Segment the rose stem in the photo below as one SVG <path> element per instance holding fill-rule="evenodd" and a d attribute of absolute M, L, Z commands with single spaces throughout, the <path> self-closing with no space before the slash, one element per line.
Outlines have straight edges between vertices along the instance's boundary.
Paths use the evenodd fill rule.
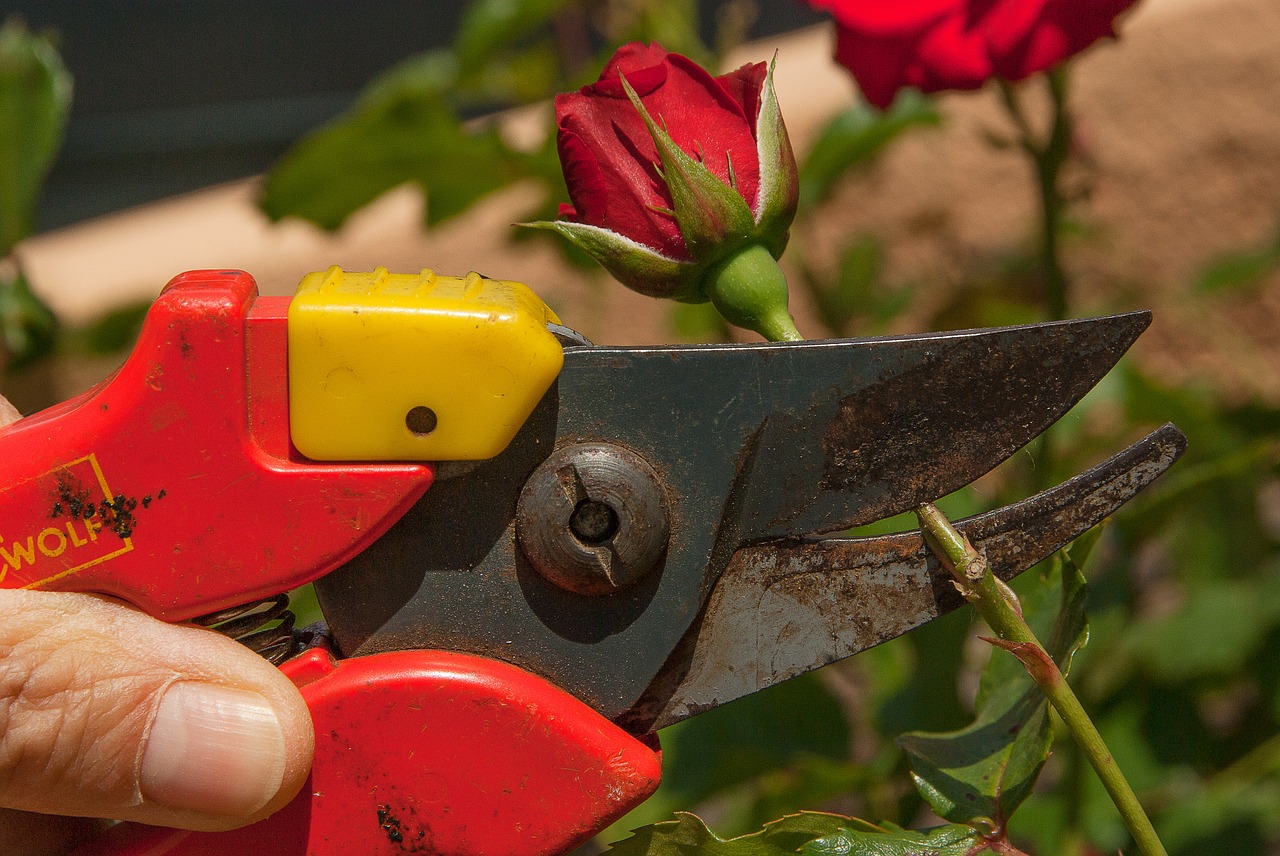
<path fill-rule="evenodd" d="M 1069 107 L 1069 91 L 1068 65 L 1063 63 L 1048 71 L 1045 76 L 1051 106 L 1051 120 L 1047 136 L 1041 142 L 1033 130 L 1012 85 L 1003 80 L 997 81 L 1004 105 L 1019 134 L 1019 144 L 1032 161 L 1040 203 L 1040 260 L 1045 290 L 1046 314 L 1050 320 L 1063 320 L 1068 316 L 1070 305 L 1070 282 L 1062 263 L 1060 240 L 1066 200 L 1060 186 L 1062 171 L 1069 157 L 1074 122 Z M 1054 476 L 1054 432 L 1052 428 L 1042 434 L 1038 441 L 1036 458 L 1040 463 L 1032 477 L 1032 488 L 1038 490 L 1052 483 Z"/>
<path fill-rule="evenodd" d="M 1061 188 L 1061 175 L 1070 153 L 1073 123 L 1068 103 L 1068 66 L 1062 63 L 1045 74 L 1052 109 L 1051 124 L 1043 142 L 1037 139 L 1011 85 L 1004 81 L 999 81 L 999 89 L 1005 106 L 1019 133 L 1019 144 L 1031 159 L 1037 180 L 1041 219 L 1040 258 L 1045 281 L 1047 311 L 1050 320 L 1063 320 L 1068 314 L 1070 283 L 1062 264 L 1060 242 L 1065 201 Z"/>
<path fill-rule="evenodd" d="M 1049 700 L 1094 768 L 1129 829 L 1142 853 L 1148 856 L 1168 856 L 1145 812 L 1096 728 L 1054 661 L 1045 650 L 1023 618 L 1017 598 L 1011 589 L 993 574 L 983 555 L 970 544 L 931 502 L 916 510 L 925 541 L 956 581 L 957 587 L 1011 652 L 1015 654 Z"/>

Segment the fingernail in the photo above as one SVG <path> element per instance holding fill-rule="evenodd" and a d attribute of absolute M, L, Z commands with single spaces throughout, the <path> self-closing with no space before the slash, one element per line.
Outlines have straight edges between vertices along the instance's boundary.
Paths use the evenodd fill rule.
<path fill-rule="evenodd" d="M 272 707 L 258 693 L 208 684 L 181 682 L 169 686 L 159 704 L 144 751 L 140 771 L 140 785 L 145 799 L 173 808 L 230 816 L 243 816 L 257 811 L 275 796 L 282 784 L 285 765 L 285 744 L 282 728 Z"/>

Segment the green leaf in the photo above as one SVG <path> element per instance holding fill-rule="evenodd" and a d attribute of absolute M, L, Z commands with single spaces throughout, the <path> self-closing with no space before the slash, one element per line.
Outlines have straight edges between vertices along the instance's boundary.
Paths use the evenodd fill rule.
<path fill-rule="evenodd" d="M 77 343 L 90 353 L 99 354 L 111 354 L 130 348 L 136 341 L 151 305 L 151 301 L 144 301 L 111 310 L 76 335 Z"/>
<path fill-rule="evenodd" d="M 31 34 L 17 19 L 8 19 L 0 29 L 0 257 L 6 256 L 15 245 L 33 231 L 36 207 L 44 180 L 61 145 L 72 94 L 72 81 L 48 36 Z"/>
<path fill-rule="evenodd" d="M 621 26 L 607 27 L 606 39 L 614 45 L 631 41 L 658 42 L 671 52 L 684 55 L 706 68 L 715 67 L 715 58 L 700 36 L 699 3 L 695 0 L 646 0 L 642 2 L 614 3 L 617 8 L 611 9 Z"/>
<path fill-rule="evenodd" d="M 679 812 L 675 819 L 636 830 L 632 838 L 615 843 L 606 852 L 615 856 L 783 856 L 799 853 L 805 856 L 974 856 L 989 851 L 981 834 L 968 826 L 950 825 L 922 831 L 906 830 L 889 823 L 879 826 L 839 815 L 803 812 L 767 824 L 760 831 L 728 839 L 716 835 L 696 815 Z"/>
<path fill-rule="evenodd" d="M 1227 254 L 1216 259 L 1200 274 L 1195 284 L 1195 290 L 1203 295 L 1227 291 L 1245 291 L 1260 285 L 1271 274 L 1280 270 L 1280 224 L 1278 222 L 1275 235 L 1268 244 Z"/>
<path fill-rule="evenodd" d="M 971 827 L 963 825 L 948 825 L 921 831 L 906 830 L 886 823 L 884 831 L 846 829 L 804 845 L 800 850 L 802 856 L 913 856 L 972 856 L 991 851 L 985 844 L 983 837 Z"/>
<path fill-rule="evenodd" d="M 800 197 L 803 204 L 810 205 L 821 201 L 828 196 L 838 179 L 850 169 L 868 164 L 891 142 L 901 134 L 916 126 L 938 126 L 942 120 L 929 100 L 915 90 L 904 90 L 887 111 L 881 112 L 865 104 L 859 104 L 836 116 L 824 129 L 800 168 Z"/>
<path fill-rule="evenodd" d="M 260 205 L 270 218 L 301 217 L 327 229 L 337 229 L 352 213 L 394 187 L 408 183 L 419 185 L 427 194 L 427 224 L 434 225 L 461 213 L 485 195 L 529 174 L 526 156 L 508 148 L 494 129 L 472 130 L 464 127 L 443 94 L 454 78 L 448 54 L 433 53 L 411 60 L 377 81 L 353 111 L 308 136 L 284 156 L 267 177 Z"/>
<path fill-rule="evenodd" d="M 1276 594 L 1275 581 L 1220 581 L 1194 592 L 1173 613 L 1132 626 L 1125 646 L 1150 675 L 1163 681 L 1183 681 L 1201 677 L 1234 674 L 1243 668 L 1249 656 L 1259 649 L 1268 633 L 1280 620 L 1280 601 Z"/>
<path fill-rule="evenodd" d="M 575 0 L 473 0 L 466 7 L 454 42 L 454 46 L 462 73 L 467 74 L 481 70 L 485 65 L 493 62 L 494 54 L 508 50 L 528 40 L 530 33 L 548 24 L 557 15 Z"/>
<path fill-rule="evenodd" d="M 20 268 L 12 280 L 0 281 L 0 339 L 8 356 L 7 369 L 19 368 L 53 351 L 59 326 L 53 313 L 31 290 Z"/>
<path fill-rule="evenodd" d="M 615 843 L 605 852 L 614 856 L 689 856 L 696 853 L 705 856 L 781 856 L 795 853 L 807 843 L 838 832 L 854 821 L 838 815 L 807 812 L 785 817 L 767 825 L 761 831 L 730 839 L 723 839 L 707 828 L 703 821 L 693 814 L 681 811 L 674 820 L 661 822 L 636 830 L 631 837 Z"/>
<path fill-rule="evenodd" d="M 912 774 L 918 789 L 939 816 L 957 823 L 993 822 L 999 828 L 1029 794 L 1049 753 L 1052 737 L 1045 698 L 1017 659 L 997 650 L 992 656 L 977 695 L 974 723 L 965 728 L 949 733 L 909 733 L 899 738 L 899 744 L 911 757 Z M 1049 653 L 1065 673 L 1072 656 L 1088 637 L 1084 610 L 1087 588 L 1076 562 L 1067 554 L 1052 562 L 1043 584 L 1022 601 L 1025 614 Z M 1059 606 L 1051 627 L 1043 630 L 1055 600 Z M 1083 543 L 1080 551 L 1085 554 L 1090 544 Z"/>
<path fill-rule="evenodd" d="M 561 80 L 561 59 L 553 42 L 548 38 L 535 43 L 526 49 L 493 55 L 480 67 L 461 75 L 454 93 L 472 114 L 504 109 L 515 103 L 522 104 L 545 101 L 556 91 Z"/>

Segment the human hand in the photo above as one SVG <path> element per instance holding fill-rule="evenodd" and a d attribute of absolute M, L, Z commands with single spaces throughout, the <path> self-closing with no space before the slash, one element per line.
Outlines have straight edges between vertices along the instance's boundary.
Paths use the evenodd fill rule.
<path fill-rule="evenodd" d="M 201 628 L 166 624 L 122 603 L 94 595 L 0 589 L 0 852 L 9 856 L 61 856 L 100 825 L 86 818 L 109 818 L 197 830 L 226 830 L 263 818 L 284 806 L 296 794 L 309 772 L 314 740 L 309 712 L 295 687 L 266 660 L 225 636 Z M 18 413 L 0 396 L 0 427 L 18 419 Z"/>

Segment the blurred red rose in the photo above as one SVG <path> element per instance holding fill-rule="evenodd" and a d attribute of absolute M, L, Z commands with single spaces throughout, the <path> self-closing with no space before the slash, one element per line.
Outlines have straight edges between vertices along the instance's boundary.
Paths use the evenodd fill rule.
<path fill-rule="evenodd" d="M 829 11 L 837 22 L 836 60 L 851 71 L 867 100 L 878 107 L 888 107 L 900 88 L 909 86 L 928 92 L 952 89 L 975 89 L 993 77 L 1014 81 L 1050 67 L 1075 54 L 1101 38 L 1113 35 L 1114 19 L 1137 0 L 806 0 L 811 6 Z"/>

